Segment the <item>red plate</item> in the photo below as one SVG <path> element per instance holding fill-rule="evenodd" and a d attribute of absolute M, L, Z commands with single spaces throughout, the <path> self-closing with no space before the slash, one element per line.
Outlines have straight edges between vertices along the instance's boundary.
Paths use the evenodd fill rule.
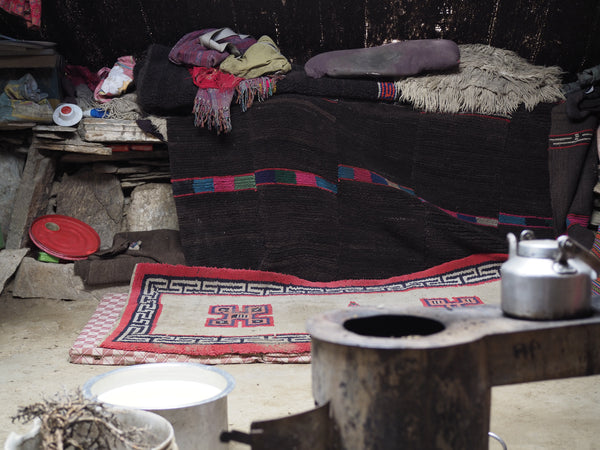
<path fill-rule="evenodd" d="M 36 218 L 29 229 L 29 234 L 33 242 L 42 250 L 51 255 L 68 260 L 81 260 L 86 258 L 97 251 L 100 245 L 100 240 L 99 236 L 95 230 L 84 222 L 72 217 L 61 215 L 47 215 Z"/>

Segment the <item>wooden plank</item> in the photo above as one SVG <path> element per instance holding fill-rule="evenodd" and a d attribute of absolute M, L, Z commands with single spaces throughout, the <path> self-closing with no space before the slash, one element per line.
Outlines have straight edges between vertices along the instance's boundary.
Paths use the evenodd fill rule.
<path fill-rule="evenodd" d="M 150 134 L 146 133 L 137 125 L 136 121 L 132 120 L 101 119 L 93 118 L 87 118 L 82 121 L 81 132 L 82 138 L 87 141 L 94 142 L 147 143 L 159 143 L 163 141 Z"/>
<path fill-rule="evenodd" d="M 135 161 L 139 163 L 144 160 L 146 164 L 152 164 L 152 161 L 168 161 L 168 152 L 164 150 L 156 150 L 152 152 L 114 152 L 110 155 L 85 154 L 69 153 L 65 153 L 61 157 L 61 162 L 66 163 L 82 163 L 82 164 L 100 161 L 100 162 L 113 161 Z"/>
<path fill-rule="evenodd" d="M 132 181 L 145 180 L 166 179 L 171 179 L 171 172 L 161 172 L 153 171 L 151 172 L 142 173 L 134 174 L 123 174 L 122 181 Z M 121 172 L 116 172 L 119 174 Z"/>
<path fill-rule="evenodd" d="M 60 63 L 62 57 L 58 54 L 51 54 L 49 55 L 17 55 L 11 56 L 5 55 L 0 57 L 0 68 L 50 68 L 57 67 Z"/>
<path fill-rule="evenodd" d="M 32 146 L 38 149 L 42 149 L 67 152 L 91 154 L 108 155 L 112 155 L 112 150 L 108 147 L 103 145 L 86 142 L 78 138 L 68 139 L 61 141 L 54 141 L 41 139 L 36 136 L 34 136 L 32 140 Z"/>
<path fill-rule="evenodd" d="M 37 125 L 33 127 L 33 131 L 36 132 L 40 131 L 59 132 L 72 133 L 77 132 L 78 127 L 71 127 L 55 125 Z"/>
<path fill-rule="evenodd" d="M 37 124 L 34 122 L 15 121 L 13 122 L 0 122 L 0 130 L 20 130 L 25 129 L 32 128 Z"/>
<path fill-rule="evenodd" d="M 65 139 L 65 136 L 63 135 L 58 134 L 50 132 L 36 132 L 35 135 L 38 138 L 43 139 L 47 139 L 56 141 L 59 140 L 61 141 Z"/>

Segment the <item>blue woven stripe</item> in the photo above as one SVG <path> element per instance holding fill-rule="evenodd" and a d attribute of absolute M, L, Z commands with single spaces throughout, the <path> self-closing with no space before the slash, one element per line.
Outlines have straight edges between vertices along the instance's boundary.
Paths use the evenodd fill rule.
<path fill-rule="evenodd" d="M 207 178 L 205 179 L 195 179 L 192 184 L 193 192 L 196 193 L 214 192 L 214 186 L 213 179 L 211 178 Z"/>
<path fill-rule="evenodd" d="M 324 179 L 320 177 L 316 177 L 316 183 L 318 187 L 328 190 L 336 194 L 337 194 L 338 191 L 337 184 L 334 183 Z"/>
<path fill-rule="evenodd" d="M 338 166 L 338 178 L 341 179 L 354 179 L 354 169 L 348 166 L 345 166 L 342 165 Z"/>
<path fill-rule="evenodd" d="M 520 216 L 510 215 L 503 213 L 499 213 L 499 223 L 502 225 L 510 225 L 526 227 L 533 228 L 552 228 L 553 224 L 552 218 L 537 217 L 525 216 Z"/>

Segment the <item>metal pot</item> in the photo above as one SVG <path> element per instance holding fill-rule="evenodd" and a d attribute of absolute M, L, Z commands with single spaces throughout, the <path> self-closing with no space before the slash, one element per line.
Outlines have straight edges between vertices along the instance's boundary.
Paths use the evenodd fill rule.
<path fill-rule="evenodd" d="M 509 245 L 509 258 L 501 267 L 501 306 L 504 313 L 512 317 L 535 320 L 554 320 L 581 317 L 591 314 L 591 283 L 600 271 L 600 260 L 570 237 L 564 235 L 555 240 L 547 239 L 535 239 L 533 232 L 526 230 L 522 232 L 519 241 L 511 232 L 507 237 Z"/>
<path fill-rule="evenodd" d="M 86 382 L 83 388 L 84 396 L 100 401 L 106 404 L 149 411 L 164 417 L 172 424 L 175 434 L 175 439 L 180 450 L 208 450 L 227 449 L 228 445 L 220 441 L 220 433 L 228 428 L 227 396 L 235 386 L 234 377 L 219 368 L 195 363 L 151 363 L 120 368 L 95 377 Z M 141 387 L 145 388 L 143 396 L 139 395 Z"/>

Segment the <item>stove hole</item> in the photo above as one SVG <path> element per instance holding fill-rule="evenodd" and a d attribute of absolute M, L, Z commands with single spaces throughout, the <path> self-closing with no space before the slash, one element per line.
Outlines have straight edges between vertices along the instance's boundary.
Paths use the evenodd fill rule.
<path fill-rule="evenodd" d="M 435 320 L 415 316 L 401 315 L 380 315 L 368 317 L 350 319 L 344 322 L 344 328 L 350 331 L 363 336 L 386 337 L 425 336 L 437 333 L 445 329 L 443 324 Z"/>

